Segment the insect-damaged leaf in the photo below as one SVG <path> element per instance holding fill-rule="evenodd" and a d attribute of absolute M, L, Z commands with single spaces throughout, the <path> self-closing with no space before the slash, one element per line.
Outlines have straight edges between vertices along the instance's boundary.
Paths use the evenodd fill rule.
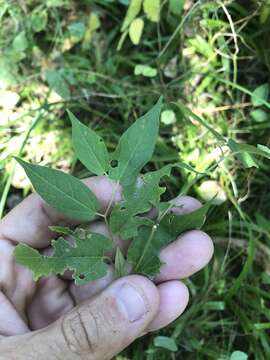
<path fill-rule="evenodd" d="M 52 207 L 71 218 L 85 221 L 92 220 L 99 209 L 100 205 L 96 197 L 87 186 L 83 184 L 80 180 L 70 175 L 64 173 L 60 171 L 41 166 L 28 163 L 18 158 L 16 159 L 24 169 L 32 184 L 37 193 Z"/>
<path fill-rule="evenodd" d="M 69 117 L 72 123 L 72 142 L 77 156 L 80 161 L 85 165 L 88 170 L 97 175 L 104 175 L 107 171 L 109 167 L 109 157 L 107 149 L 103 139 L 99 136 L 92 130 L 88 127 L 83 124 L 69 111 L 68 112 Z"/>
<path fill-rule="evenodd" d="M 126 131 L 121 137 L 118 145 L 115 151 L 112 155 L 111 159 L 117 162 L 116 166 L 110 168 L 109 173 L 110 178 L 118 181 L 123 185 L 130 185 L 135 181 L 140 171 L 147 162 L 151 159 L 158 134 L 159 126 L 159 121 L 162 105 L 162 99 L 161 97 L 152 109 L 139 119 L 130 127 Z"/>
<path fill-rule="evenodd" d="M 206 215 L 210 205 L 210 203 L 208 203 L 191 213 L 187 214 L 179 215 L 171 213 L 166 214 L 160 222 L 160 223 L 151 228 L 145 226 L 140 228 L 137 237 L 132 242 L 128 252 L 128 261 L 133 265 L 134 272 L 143 274 L 147 276 L 152 277 L 158 274 L 160 269 L 161 263 L 159 259 L 159 254 L 162 248 L 163 248 L 173 241 L 183 232 L 193 229 L 200 229 L 204 223 Z"/>
<path fill-rule="evenodd" d="M 124 187 L 123 192 L 124 200 L 112 210 L 110 224 L 113 233 L 120 235 L 124 239 L 126 239 L 137 235 L 137 231 L 139 226 L 153 223 L 148 219 L 137 215 L 149 211 L 152 207 L 157 205 L 160 199 L 160 195 L 165 191 L 165 188 L 159 186 L 160 178 L 166 175 L 169 177 L 172 165 L 168 165 L 159 170 L 147 173 L 138 177 L 135 183 Z"/>
<path fill-rule="evenodd" d="M 50 274 L 63 274 L 65 270 L 69 270 L 74 271 L 73 276 L 77 285 L 81 285 L 94 280 L 104 277 L 107 271 L 107 265 L 104 261 L 104 253 L 112 248 L 111 241 L 103 235 L 94 233 L 86 233 L 82 237 L 78 234 L 75 238 L 75 243 L 73 246 L 63 238 L 52 241 L 52 246 L 54 249 L 54 254 L 51 256 L 43 256 L 36 250 L 24 244 L 18 245 L 15 249 L 15 255 L 17 263 L 27 267 L 33 272 L 34 280 L 38 280 L 42 276 L 47 276 Z"/>

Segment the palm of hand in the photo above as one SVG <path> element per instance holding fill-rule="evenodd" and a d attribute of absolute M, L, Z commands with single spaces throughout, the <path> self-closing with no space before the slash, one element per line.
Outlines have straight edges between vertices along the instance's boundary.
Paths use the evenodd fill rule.
<path fill-rule="evenodd" d="M 84 301 L 90 299 L 107 287 L 114 279 L 114 273 L 112 267 L 105 278 L 79 287 L 74 285 L 69 274 L 62 277 L 52 276 L 35 283 L 29 270 L 16 265 L 14 260 L 13 251 L 16 243 L 26 243 L 47 253 L 50 252 L 49 244 L 54 235 L 47 227 L 66 221 L 55 211 L 47 206 L 38 195 L 34 194 L 26 199 L 2 220 L 0 224 L 0 336 L 3 342 L 7 338 L 44 328 Z M 154 281 L 157 287 L 159 295 L 159 301 L 158 310 L 145 331 L 151 331 L 165 326 L 181 314 L 187 305 L 188 299 L 188 292 L 186 286 L 178 280 L 188 277 L 199 270 L 208 263 L 213 253 L 213 247 L 211 239 L 203 232 L 194 230 L 186 233 L 160 252 L 160 257 L 164 264 L 159 275 Z M 104 177 L 96 177 L 85 180 L 87 184 L 96 195 L 104 207 L 108 206 L 112 193 L 112 183 Z M 177 198 L 177 203 L 180 207 L 173 210 L 187 213 L 193 211 L 201 205 L 198 201 L 189 197 Z M 96 232 L 106 233 L 105 224 L 95 222 L 90 225 Z M 121 197 L 120 191 L 114 195 L 114 200 L 118 202 Z M 115 241 L 123 245 L 122 241 L 116 237 Z M 128 246 L 125 241 L 123 246 Z"/>

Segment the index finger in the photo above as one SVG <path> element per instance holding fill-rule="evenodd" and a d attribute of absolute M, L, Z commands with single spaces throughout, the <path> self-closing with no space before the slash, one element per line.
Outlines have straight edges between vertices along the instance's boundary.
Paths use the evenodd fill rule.
<path fill-rule="evenodd" d="M 56 235 L 49 228 L 48 226 L 70 224 L 76 224 L 79 222 L 66 217 L 47 205 L 36 192 L 35 194 L 29 196 L 24 200 L 2 219 L 0 223 L 0 239 L 5 239 L 10 241 L 13 243 L 25 243 L 36 248 L 42 248 L 46 247 L 50 244 L 50 240 Z M 85 179 L 83 181 L 97 197 L 104 211 L 110 203 L 110 201 L 117 202 L 121 200 L 121 189 L 111 180 L 104 176 L 98 176 Z"/>

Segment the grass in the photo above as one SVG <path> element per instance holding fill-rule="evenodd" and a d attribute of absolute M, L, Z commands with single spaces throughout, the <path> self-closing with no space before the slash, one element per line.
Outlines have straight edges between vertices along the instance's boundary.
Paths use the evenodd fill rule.
<path fill-rule="evenodd" d="M 0 191 L 1 195 L 0 212 L 4 213 L 29 192 L 30 186 L 18 167 L 14 168 L 11 156 L 19 154 L 26 159 L 50 165 L 83 177 L 89 175 L 74 157 L 70 143 L 70 127 L 65 110 L 69 108 L 83 121 L 99 131 L 113 150 L 122 131 L 130 125 L 135 117 L 147 110 L 161 93 L 165 98 L 169 112 L 165 113 L 161 125 L 161 133 L 151 167 L 158 168 L 170 161 L 182 160 L 208 175 L 204 177 L 195 177 L 187 172 L 175 173 L 168 185 L 168 196 L 175 196 L 181 189 L 204 200 L 211 195 L 211 188 L 200 185 L 211 178 L 222 192 L 224 197 L 213 210 L 205 226 L 215 241 L 215 257 L 208 267 L 187 281 L 191 295 L 190 305 L 182 317 L 164 330 L 144 337 L 129 347 L 119 359 L 200 359 L 243 359 L 234 351 L 241 351 L 251 359 L 265 360 L 270 355 L 270 314 L 269 309 L 270 295 L 270 225 L 269 160 L 251 153 L 242 147 L 229 151 L 226 140 L 231 139 L 240 144 L 262 145 L 269 146 L 270 105 L 268 101 L 270 60 L 269 35 L 270 1 L 178 1 L 183 4 L 183 10 L 171 12 L 168 1 L 162 1 L 159 22 L 153 22 L 141 11 L 140 15 L 144 22 L 144 29 L 138 45 L 133 45 L 128 34 L 122 44 L 121 50 L 117 50 L 129 1 L 28 0 L 24 2 L 0 2 Z M 160 335 L 173 338 L 179 349 L 175 353 L 155 345 L 155 338 Z M 135 65 L 143 65 L 157 70 L 149 76 L 134 74 Z"/>

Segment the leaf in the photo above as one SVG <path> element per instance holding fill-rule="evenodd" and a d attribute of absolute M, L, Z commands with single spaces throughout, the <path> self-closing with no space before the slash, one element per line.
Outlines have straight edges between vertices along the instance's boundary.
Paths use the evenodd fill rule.
<path fill-rule="evenodd" d="M 32 12 L 31 17 L 31 26 L 33 31 L 37 33 L 42 31 L 46 28 L 48 19 L 48 14 L 46 10 L 41 10 L 40 7 L 38 7 Z"/>
<path fill-rule="evenodd" d="M 153 108 L 129 127 L 121 137 L 117 147 L 111 158 L 117 162 L 116 166 L 110 168 L 109 173 L 110 178 L 120 182 L 123 185 L 130 185 L 135 181 L 140 171 L 147 162 L 151 159 L 157 138 L 159 129 L 159 121 L 162 105 L 162 99 L 161 97 Z"/>
<path fill-rule="evenodd" d="M 174 111 L 170 110 L 164 110 L 161 114 L 161 122 L 166 125 L 171 125 L 175 123 L 176 121 L 176 117 Z"/>
<path fill-rule="evenodd" d="M 88 50 L 90 47 L 90 46 L 93 36 L 98 29 L 100 28 L 101 24 L 99 17 L 97 13 L 92 12 L 89 17 L 88 22 L 87 28 L 85 33 L 82 46 L 84 50 Z"/>
<path fill-rule="evenodd" d="M 18 158 L 16 159 L 24 169 L 32 184 L 37 193 L 52 207 L 71 218 L 86 221 L 92 220 L 100 207 L 99 203 L 95 195 L 91 192 L 89 188 L 78 179 L 70 175 L 64 173 L 60 171 L 41 166 L 28 163 Z"/>
<path fill-rule="evenodd" d="M 54 70 L 47 70 L 45 74 L 46 81 L 48 82 L 50 88 L 63 98 L 65 99 L 70 97 L 70 92 L 69 87 L 67 83 L 62 75 L 60 71 Z"/>
<path fill-rule="evenodd" d="M 131 0 L 128 10 L 121 28 L 121 32 L 123 32 L 128 28 L 132 21 L 136 18 L 140 11 L 141 10 L 142 0 Z"/>
<path fill-rule="evenodd" d="M 149 19 L 154 22 L 158 22 L 159 20 L 160 4 L 160 0 L 144 0 L 143 5 L 144 11 L 148 19 Z"/>
<path fill-rule="evenodd" d="M 230 359 L 231 360 L 246 360 L 248 359 L 248 355 L 245 353 L 241 351 L 235 351 L 231 354 Z"/>
<path fill-rule="evenodd" d="M 264 102 L 267 102 L 268 97 L 269 93 L 269 87 L 267 83 L 256 88 L 253 92 L 251 96 L 251 101 L 254 107 L 264 105 Z"/>
<path fill-rule="evenodd" d="M 153 206 L 157 206 L 161 195 L 165 190 L 165 188 L 159 186 L 160 179 L 164 176 L 169 176 L 173 165 L 168 165 L 159 170 L 147 173 L 137 178 L 135 183 L 124 187 L 123 192 L 123 196 L 124 200 L 112 210 L 110 222 L 111 229 L 114 234 L 118 234 L 123 239 L 127 239 L 137 235 L 137 230 L 139 226 L 144 225 L 151 224 L 150 220 L 144 217 L 139 217 L 135 215 L 144 213 L 150 210 Z"/>
<path fill-rule="evenodd" d="M 258 109 L 253 111 L 252 111 L 250 115 L 251 115 L 251 116 L 254 120 L 254 121 L 258 122 L 262 122 L 266 121 L 269 117 L 268 113 L 260 109 Z"/>
<path fill-rule="evenodd" d="M 135 18 L 130 25 L 129 30 L 129 35 L 131 40 L 134 45 L 138 45 L 140 41 L 142 34 L 144 26 L 144 21 L 140 18 Z"/>
<path fill-rule="evenodd" d="M 104 277 L 107 271 L 107 265 L 104 261 L 104 253 L 112 248 L 111 241 L 103 235 L 94 233 L 88 233 L 83 237 L 75 236 L 75 244 L 73 246 L 63 238 L 52 241 L 52 246 L 54 249 L 54 254 L 51 256 L 43 256 L 36 250 L 23 243 L 15 247 L 15 257 L 18 264 L 29 268 L 33 273 L 34 280 L 36 281 L 42 276 L 47 276 L 50 274 L 62 274 L 67 270 L 74 271 L 73 276 L 76 285 L 82 285 L 88 282 Z"/>
<path fill-rule="evenodd" d="M 259 168 L 257 164 L 250 153 L 245 150 L 249 149 L 242 146 L 246 144 L 242 144 L 238 143 L 231 139 L 229 139 L 228 144 L 229 147 L 234 154 L 235 152 L 235 155 L 238 160 L 245 168 L 255 167 Z"/>
<path fill-rule="evenodd" d="M 163 336 L 156 336 L 154 339 L 154 346 L 163 348 L 164 349 L 168 350 L 172 352 L 176 352 L 178 349 L 174 339 L 169 337 Z"/>
<path fill-rule="evenodd" d="M 141 75 L 147 77 L 155 77 L 157 74 L 157 69 L 147 65 L 137 64 L 134 69 L 134 73 L 136 76 Z"/>
<path fill-rule="evenodd" d="M 161 263 L 159 259 L 159 254 L 162 249 L 177 238 L 183 232 L 193 229 L 200 229 L 204 223 L 206 215 L 211 203 L 207 203 L 199 209 L 191 213 L 182 215 L 169 213 L 163 217 L 159 224 L 153 226 L 152 229 L 144 226 L 139 228 L 138 235 L 132 242 L 129 248 L 127 257 L 128 261 L 133 267 L 134 271 L 152 278 L 158 274 L 160 269 Z M 169 203 L 161 203 L 162 207 L 168 208 Z"/>
<path fill-rule="evenodd" d="M 108 171 L 109 165 L 109 155 L 105 144 L 102 138 L 96 134 L 93 130 L 83 124 L 69 111 L 68 112 L 69 117 L 72 124 L 72 142 L 77 156 L 80 161 L 85 165 L 88 170 L 97 175 L 104 175 Z"/>
<path fill-rule="evenodd" d="M 180 15 L 182 12 L 184 7 L 185 1 L 186 0 L 169 0 L 169 8 L 170 12 L 171 12 L 176 15 Z"/>
<path fill-rule="evenodd" d="M 25 31 L 22 31 L 15 37 L 12 43 L 12 47 L 18 52 L 24 52 L 28 47 L 28 42 Z"/>
<path fill-rule="evenodd" d="M 118 246 L 116 250 L 116 251 L 114 269 L 115 267 L 115 273 L 116 277 L 120 277 L 119 278 L 127 275 L 127 263 L 122 253 L 120 248 Z"/>
<path fill-rule="evenodd" d="M 180 234 L 186 231 L 198 228 L 199 230 L 203 226 L 208 211 L 211 204 L 211 201 L 191 213 L 179 215 L 172 213 L 166 214 L 160 222 L 159 227 L 163 229 L 172 239 L 176 237 Z"/>

